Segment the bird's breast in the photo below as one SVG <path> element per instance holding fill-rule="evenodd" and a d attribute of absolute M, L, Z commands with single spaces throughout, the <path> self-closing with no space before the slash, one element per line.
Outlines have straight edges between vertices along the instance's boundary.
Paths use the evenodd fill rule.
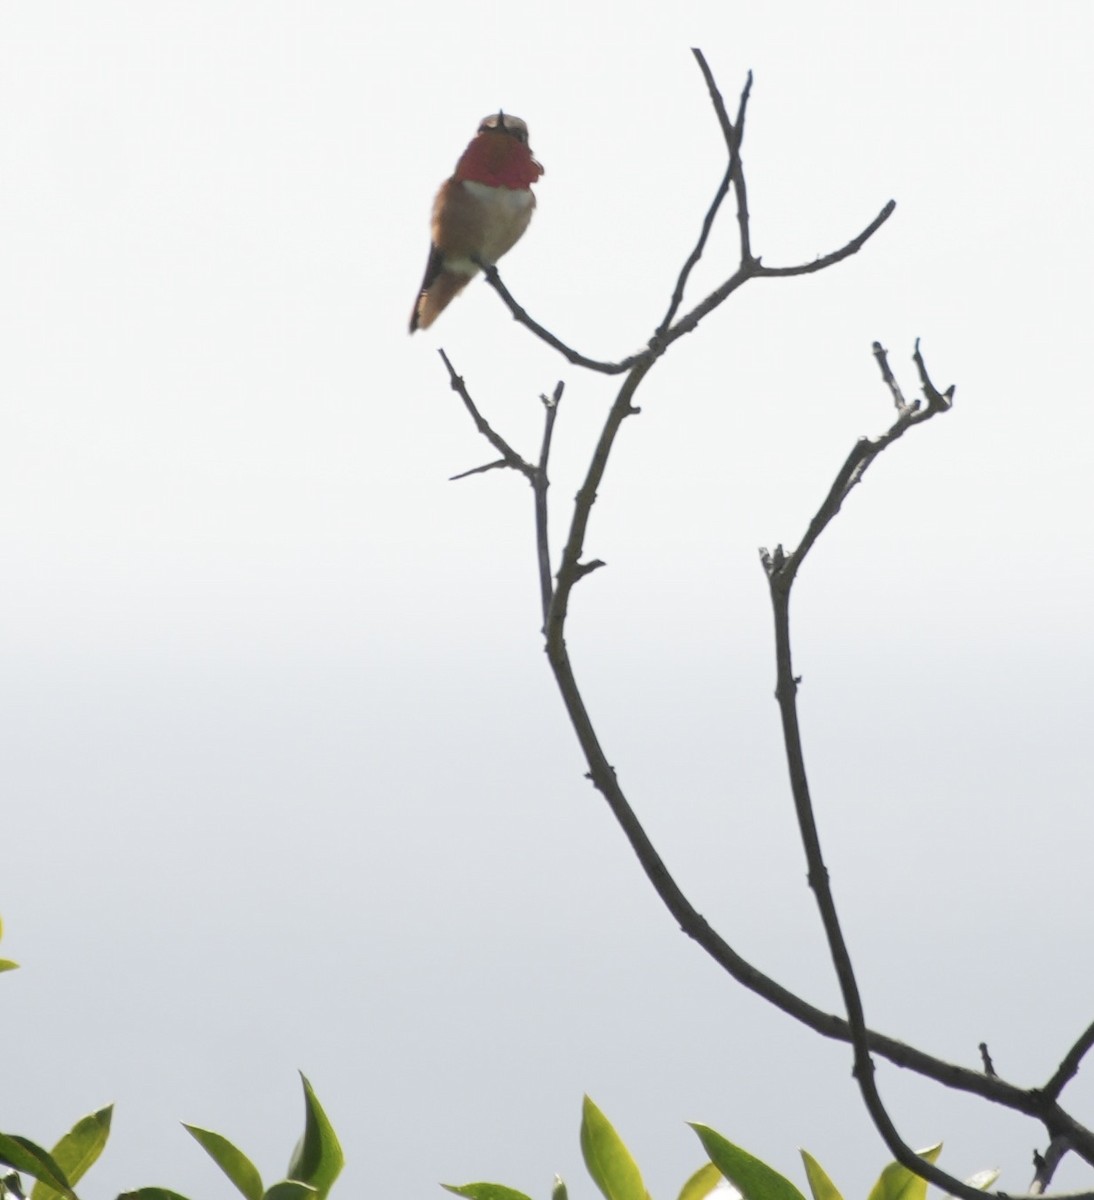
<path fill-rule="evenodd" d="M 434 216 L 434 240 L 450 266 L 455 259 L 477 259 L 493 264 L 513 246 L 526 229 L 535 205 L 535 198 L 530 189 L 516 189 L 492 186 L 469 180 L 449 181 L 439 196 Z"/>

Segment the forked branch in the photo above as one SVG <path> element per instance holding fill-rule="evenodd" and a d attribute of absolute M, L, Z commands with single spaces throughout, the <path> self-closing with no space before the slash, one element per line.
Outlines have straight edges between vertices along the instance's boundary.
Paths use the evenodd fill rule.
<path fill-rule="evenodd" d="M 651 884 L 680 927 L 740 984 L 823 1036 L 852 1044 L 855 1074 L 870 1115 L 898 1161 L 954 1196 L 982 1200 L 985 1195 L 917 1156 L 900 1137 L 882 1103 L 874 1077 L 873 1054 L 950 1088 L 976 1095 L 1043 1122 L 1051 1143 L 1040 1164 L 1031 1195 L 1041 1194 L 1061 1156 L 1069 1149 L 1094 1165 L 1094 1135 L 1059 1105 L 1060 1093 L 1094 1043 L 1094 1024 L 1078 1039 L 1044 1088 L 1021 1089 L 989 1070 L 975 1071 L 940 1059 L 869 1029 L 822 855 L 802 753 L 790 640 L 789 603 L 792 585 L 805 558 L 875 459 L 909 430 L 952 407 L 953 387 L 941 393 L 930 380 L 917 343 L 914 356 L 923 398 L 907 402 L 879 342 L 872 348 L 897 413 L 892 425 L 879 438 L 859 440 L 848 455 L 796 548 L 762 551 L 775 616 L 777 689 L 793 797 L 809 873 L 846 1009 L 846 1019 L 822 1011 L 763 973 L 741 956 L 697 912 L 678 885 L 639 821 L 601 744 L 579 688 L 566 643 L 566 626 L 573 590 L 582 578 L 605 564 L 585 555 L 591 516 L 617 438 L 626 419 L 640 413 L 634 398 L 646 375 L 677 339 L 691 331 L 749 279 L 797 276 L 825 269 L 856 253 L 894 212 L 891 200 L 861 232 L 837 250 L 796 266 L 768 267 L 753 252 L 741 147 L 752 76 L 742 91 L 735 118 L 730 118 L 704 56 L 694 50 L 725 140 L 728 162 L 695 244 L 679 272 L 665 315 L 641 352 L 611 363 L 578 353 L 529 316 L 505 288 L 495 267 L 482 264 L 487 278 L 516 320 L 574 364 L 601 374 L 622 376 L 574 503 L 555 579 L 547 534 L 548 464 L 562 383 L 545 403 L 545 424 L 538 462 L 525 461 L 483 416 L 442 350 L 451 383 L 478 429 L 500 457 L 455 478 L 506 468 L 522 473 L 535 492 L 536 545 L 547 656 L 588 766 L 588 777 L 604 797 Z M 714 220 L 730 190 L 736 192 L 740 255 L 736 269 L 710 295 L 679 316 L 692 271 L 702 258 Z M 1094 1200 L 1094 1193 L 1080 1193 L 1070 1200 Z"/>
<path fill-rule="evenodd" d="M 871 1118 L 896 1160 L 952 1194 L 974 1200 L 983 1193 L 961 1182 L 915 1153 L 901 1138 L 882 1101 L 877 1087 L 862 999 L 838 915 L 822 851 L 807 778 L 797 707 L 797 681 L 792 663 L 789 609 L 791 589 L 798 570 L 822 531 L 836 515 L 848 493 L 860 480 L 872 461 L 909 428 L 949 408 L 954 389 L 947 391 L 944 404 L 934 404 L 931 398 L 940 395 L 928 379 L 917 345 L 916 354 L 927 400 L 926 406 L 905 404 L 888 364 L 886 352 L 875 342 L 874 351 L 897 405 L 898 417 L 887 433 L 877 440 L 860 439 L 842 467 L 798 548 L 788 556 L 779 545 L 774 553 L 760 552 L 769 582 L 775 621 L 777 676 L 776 696 L 780 710 L 791 790 L 808 868 L 807 879 L 816 899 L 845 1006 L 854 1054 L 854 1074 Z"/>
<path fill-rule="evenodd" d="M 515 320 L 548 345 L 559 351 L 569 362 L 598 373 L 613 375 L 652 365 L 678 338 L 696 329 L 701 322 L 749 279 L 807 274 L 828 268 L 855 254 L 893 213 L 896 201 L 889 200 L 865 228 L 837 250 L 806 263 L 783 267 L 768 267 L 752 252 L 746 183 L 740 151 L 752 81 L 750 72 L 740 98 L 735 121 L 731 121 L 706 59 L 699 49 L 692 51 L 704 76 L 726 144 L 728 160 L 723 178 L 703 221 L 698 241 L 681 268 L 666 313 L 648 341 L 646 349 L 617 361 L 597 360 L 574 349 L 528 314 L 507 289 L 495 265 L 480 263 L 488 283 L 498 293 Z M 739 236 L 739 261 L 736 270 L 716 289 L 681 318 L 675 321 L 691 272 L 702 258 L 713 223 L 731 185 L 736 195 Z"/>

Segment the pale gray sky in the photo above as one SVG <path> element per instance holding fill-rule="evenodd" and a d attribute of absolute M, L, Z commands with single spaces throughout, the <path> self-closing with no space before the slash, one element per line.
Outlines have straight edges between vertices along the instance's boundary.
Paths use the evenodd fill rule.
<path fill-rule="evenodd" d="M 745 149 L 756 250 L 777 265 L 838 247 L 893 197 L 898 211 L 861 255 L 818 277 L 752 284 L 656 367 L 623 434 L 591 528 L 590 552 L 609 561 L 576 595 L 570 640 L 612 761 L 682 885 L 740 951 L 818 1004 L 838 1008 L 780 765 L 769 612 L 756 547 L 796 539 L 853 442 L 891 419 L 869 344 L 881 339 L 908 386 L 916 335 L 939 385 L 957 384 L 956 410 L 910 437 L 878 464 L 803 571 L 794 605 L 805 739 L 823 838 L 872 1024 L 971 1066 L 986 1039 L 1002 1074 L 1041 1083 L 1094 1012 L 1090 878 L 1090 466 L 1094 443 L 1088 360 L 1093 268 L 1090 56 L 1094 11 L 1087 3 L 689 4 L 650 14 L 614 0 L 572 5 L 103 2 L 7 4 L 0 13 L 0 655 L 4 952 L 25 967 L 0 981 L 5 1038 L 0 1128 L 50 1142 L 83 1112 L 117 1101 L 113 1143 L 81 1192 L 94 1199 L 153 1182 L 212 1200 L 233 1194 L 177 1121 L 219 1129 L 277 1177 L 302 1121 L 296 1067 L 308 1072 L 346 1146 L 342 1195 L 438 1196 L 438 1180 L 496 1179 L 543 1197 L 556 1170 L 588 1198 L 576 1136 L 583 1090 L 619 1125 L 658 1200 L 668 1200 L 703 1157 L 684 1120 L 703 1120 L 804 1183 L 795 1147 L 809 1147 L 852 1200 L 888 1158 L 856 1098 L 846 1047 L 821 1043 L 731 984 L 672 926 L 588 783 L 543 662 L 527 485 L 497 473 L 451 485 L 446 477 L 490 458 L 449 389 L 434 348 L 444 345 L 490 419 L 528 453 L 538 444 L 539 394 L 565 378 L 552 491 L 558 529 L 612 390 L 532 341 L 480 281 L 424 336 L 404 331 L 427 250 L 430 199 L 484 114 L 502 107 L 525 118 L 545 170 L 535 222 L 502 273 L 532 314 L 590 354 L 622 357 L 649 337 L 723 169 L 719 133 L 688 47 L 703 47 L 732 105 L 749 67 L 756 75 Z M 881 1088 L 909 1142 L 946 1141 L 943 1164 L 958 1175 L 997 1164 L 1009 1189 L 1024 1188 L 1039 1130 L 881 1068 Z M 692 288 L 697 298 L 732 270 L 735 231 L 729 219 Z M 1093 1068 L 1067 1093 L 1080 1115 L 1094 1103 Z"/>

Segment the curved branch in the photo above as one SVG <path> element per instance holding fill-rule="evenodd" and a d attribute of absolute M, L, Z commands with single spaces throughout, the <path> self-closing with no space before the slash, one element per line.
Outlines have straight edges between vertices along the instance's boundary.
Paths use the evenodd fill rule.
<path fill-rule="evenodd" d="M 849 456 L 798 548 L 787 558 L 778 547 L 775 556 L 762 552 L 768 576 L 775 621 L 777 676 L 776 698 L 779 704 L 792 796 L 808 867 L 808 881 L 816 899 L 847 1014 L 854 1055 L 853 1074 L 859 1086 L 865 1106 L 889 1150 L 903 1166 L 954 1195 L 970 1200 L 982 1200 L 983 1194 L 916 1154 L 900 1135 L 886 1109 L 877 1086 L 862 998 L 837 912 L 821 847 L 806 773 L 797 707 L 797 682 L 792 663 L 789 608 L 792 586 L 800 565 L 823 530 L 838 512 L 843 500 L 878 455 L 913 424 L 927 419 L 940 410 L 929 406 L 921 412 L 905 403 L 888 365 L 885 352 L 876 342 L 873 349 L 898 406 L 897 421 L 886 435 L 872 442 L 862 438 Z"/>
<path fill-rule="evenodd" d="M 564 635 L 571 590 L 593 565 L 582 561 L 591 513 L 622 421 L 639 411 L 633 406 L 634 393 L 652 363 L 633 370 L 616 397 L 576 501 L 570 530 L 547 623 L 547 655 L 565 706 L 589 768 L 588 777 L 604 797 L 652 886 L 684 933 L 697 942 L 734 980 L 822 1036 L 851 1043 L 856 1036 L 852 1023 L 817 1008 L 753 966 L 708 924 L 683 893 L 637 817 L 601 744 L 578 685 Z M 1049 1129 L 1068 1133 L 1080 1155 L 1094 1164 L 1094 1136 L 1039 1093 L 1022 1089 L 1002 1079 L 947 1062 L 861 1025 L 860 1037 L 866 1048 L 895 1064 L 956 1090 L 967 1092 L 1041 1120 Z M 939 1172 L 942 1185 L 952 1194 L 962 1194 L 963 1183 Z M 922 368 L 925 393 L 939 397 Z M 792 573 L 798 568 L 783 555 L 782 561 Z M 805 552 L 800 546 L 794 557 L 799 563 Z M 900 435 L 889 431 L 887 444 Z"/>
<path fill-rule="evenodd" d="M 599 373 L 611 375 L 622 374 L 649 356 L 649 351 L 626 358 L 618 362 L 612 362 L 592 359 L 571 348 L 555 335 L 537 322 L 517 302 L 502 281 L 496 265 L 475 260 L 483 271 L 488 283 L 500 296 L 515 320 L 526 327 L 542 341 L 558 351 L 572 364 Z"/>
<path fill-rule="evenodd" d="M 551 586 L 546 534 L 546 470 L 553 419 L 550 407 L 538 466 L 525 462 L 485 423 L 446 360 L 453 383 L 479 428 L 504 457 L 481 470 L 503 465 L 522 471 L 536 489 L 537 532 L 547 655 L 588 766 L 588 777 L 605 798 L 651 884 L 680 927 L 740 984 L 823 1036 L 853 1044 L 856 1073 L 868 1111 L 898 1160 L 954 1195 L 983 1200 L 983 1195 L 917 1157 L 901 1140 L 877 1093 L 871 1053 L 952 1089 L 965 1091 L 1042 1121 L 1051 1137 L 1094 1165 L 1094 1135 L 1059 1106 L 1058 1095 L 1094 1041 L 1094 1025 L 1072 1049 L 1045 1089 L 1022 1089 L 994 1075 L 959 1067 L 868 1028 L 831 896 L 808 793 L 797 727 L 794 678 L 789 653 L 789 592 L 803 559 L 876 457 L 914 425 L 951 407 L 953 388 L 941 394 L 930 381 L 916 343 L 915 359 L 926 401 L 905 402 L 879 343 L 873 349 L 898 413 L 893 426 L 877 440 L 861 439 L 849 455 L 797 548 L 788 556 L 780 546 L 763 554 L 775 605 L 780 658 L 780 696 L 795 796 L 810 868 L 849 1018 L 823 1012 L 755 968 L 714 931 L 681 891 L 637 818 L 600 743 L 578 687 L 564 637 L 570 597 L 577 582 L 602 565 L 600 559 L 583 560 L 592 508 L 623 420 L 639 411 L 633 397 L 648 371 L 674 341 L 690 331 L 749 279 L 801 275 L 819 271 L 856 253 L 890 216 L 896 206 L 891 200 L 862 232 L 837 251 L 799 266 L 768 267 L 752 254 L 744 174 L 739 149 L 752 75 L 742 93 L 736 125 L 731 122 L 703 55 L 695 51 L 730 151 L 726 178 L 737 193 L 741 259 L 737 270 L 715 291 L 672 325 L 692 268 L 702 255 L 711 224 L 726 193 L 726 180 L 719 189 L 692 254 L 681 271 L 668 314 L 644 351 L 615 363 L 588 359 L 532 320 L 510 295 L 493 266 L 481 264 L 489 281 L 517 320 L 576 365 L 604 374 L 626 376 L 612 405 L 575 504 L 555 586 Z"/>
<path fill-rule="evenodd" d="M 807 274 L 822 270 L 843 260 L 857 252 L 865 243 L 889 218 L 895 210 L 896 204 L 895 200 L 889 200 L 870 224 L 858 235 L 838 250 L 805 264 L 783 267 L 769 267 L 757 261 L 754 273 L 756 277 L 787 277 Z"/>

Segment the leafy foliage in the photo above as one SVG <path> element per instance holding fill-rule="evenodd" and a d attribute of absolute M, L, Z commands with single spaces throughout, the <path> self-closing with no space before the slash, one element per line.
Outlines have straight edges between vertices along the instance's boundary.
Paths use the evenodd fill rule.
<path fill-rule="evenodd" d="M 781 1174 L 705 1125 L 691 1124 L 711 1160 L 726 1179 L 732 1183 L 746 1200 L 806 1200 L 799 1189 Z"/>
<path fill-rule="evenodd" d="M 333 1128 L 306 1077 L 301 1075 L 305 1100 L 305 1130 L 291 1157 L 287 1176 L 265 1189 L 258 1170 L 249 1158 L 223 1135 L 192 1125 L 183 1125 L 220 1168 L 246 1200 L 325 1200 L 344 1163 L 343 1152 Z M 119 1200 L 186 1200 L 175 1193 L 156 1186 L 124 1194 Z"/>
<path fill-rule="evenodd" d="M 915 1174 L 899 1163 L 893 1162 L 884 1169 L 870 1192 L 868 1200 L 925 1200 L 927 1185 L 926 1180 Z M 920 1152 L 921 1156 L 932 1163 L 936 1161 L 942 1147 L 940 1143 Z"/>
<path fill-rule="evenodd" d="M 339 1141 L 307 1078 L 301 1075 L 305 1101 L 305 1129 L 291 1156 L 287 1177 L 264 1189 L 258 1170 L 242 1151 L 219 1133 L 189 1125 L 184 1125 L 247 1200 L 325 1200 L 345 1161 Z M 108 1105 L 80 1119 L 49 1151 L 21 1135 L 0 1133 L 0 1166 L 14 1169 L 0 1173 L 0 1200 L 27 1200 L 20 1173 L 35 1181 L 28 1200 L 79 1200 L 73 1188 L 101 1154 L 109 1137 L 113 1107 Z M 117 1200 L 187 1200 L 168 1188 L 152 1186 L 125 1193 Z M 478 1200 L 516 1200 L 517 1193 L 502 1197 L 500 1188 L 493 1196 L 482 1195 Z M 0 971 L 11 970 L 18 964 L 0 958 Z"/>
<path fill-rule="evenodd" d="M 344 1155 L 336 1135 L 307 1078 L 301 1074 L 305 1097 L 306 1118 L 304 1132 L 294 1151 L 288 1170 L 288 1180 L 308 1184 L 321 1199 L 325 1198 L 344 1165 Z M 276 1200 L 288 1200 L 287 1195 Z"/>
<path fill-rule="evenodd" d="M 58 1142 L 51 1152 L 51 1157 L 66 1177 L 69 1190 L 59 1189 L 40 1177 L 32 1189 L 30 1200 L 56 1200 L 60 1196 L 71 1195 L 71 1187 L 75 1185 L 100 1156 L 105 1146 L 110 1130 L 113 1106 L 109 1105 L 80 1119 Z"/>
<path fill-rule="evenodd" d="M 48 1184 L 67 1200 L 75 1200 L 75 1195 L 64 1173 L 50 1154 L 29 1139 L 18 1135 L 0 1134 L 0 1163 Z"/>
<path fill-rule="evenodd" d="M 704 1124 L 691 1124 L 710 1160 L 685 1180 L 677 1200 L 704 1200 L 718 1190 L 745 1200 L 807 1200 L 797 1186 L 773 1168 Z M 583 1157 L 591 1178 L 606 1200 L 650 1200 L 636 1161 L 604 1113 L 586 1096 L 584 1100 L 580 1140 Z M 884 1168 L 870 1192 L 867 1200 L 926 1200 L 926 1180 L 895 1161 Z M 482 1182 L 463 1185 L 442 1185 L 449 1191 L 472 1200 L 530 1200 L 525 1194 L 500 1184 Z M 803 1149 L 802 1156 L 813 1200 L 843 1200 L 843 1196 L 817 1161 Z M 984 1191 L 998 1179 L 998 1171 L 981 1171 L 967 1181 L 969 1185 Z M 566 1186 L 557 1175 L 550 1200 L 567 1200 Z M 941 1152 L 941 1143 L 919 1152 L 926 1161 L 934 1163 Z"/>
<path fill-rule="evenodd" d="M 12 970 L 17 968 L 18 964 L 11 960 L 0 958 L 0 972 Z M 3 935 L 3 922 L 0 918 L 0 939 Z M 0 1198 L 4 1195 L 0 1190 Z M 1 1181 L 0 1186 L 4 1186 Z"/>
<path fill-rule="evenodd" d="M 531 1200 L 524 1193 L 500 1184 L 482 1182 L 463 1185 L 441 1185 L 454 1194 L 467 1197 L 471 1200 Z"/>
<path fill-rule="evenodd" d="M 226 1138 L 220 1134 L 184 1123 L 185 1128 L 198 1142 L 247 1200 L 261 1200 L 264 1190 L 259 1172 L 249 1158 Z"/>
<path fill-rule="evenodd" d="M 583 1102 L 583 1115 L 580 1137 L 582 1155 L 591 1177 L 607 1200 L 648 1200 L 648 1194 L 638 1167 L 626 1146 L 606 1117 L 587 1095 Z"/>

